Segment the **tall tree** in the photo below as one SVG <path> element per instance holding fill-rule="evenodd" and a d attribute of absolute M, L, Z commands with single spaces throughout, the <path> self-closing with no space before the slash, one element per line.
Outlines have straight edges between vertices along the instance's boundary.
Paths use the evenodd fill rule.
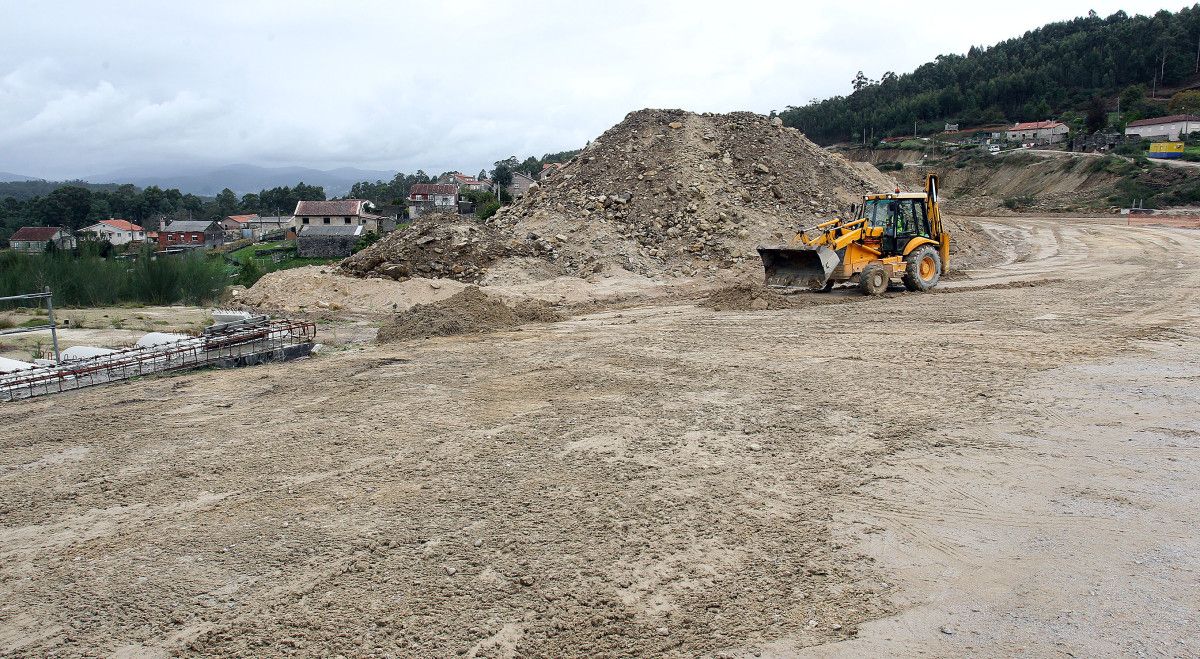
<path fill-rule="evenodd" d="M 1107 123 L 1107 113 L 1103 99 L 1098 96 L 1093 96 L 1089 101 L 1086 112 L 1085 126 L 1088 133 L 1095 133 L 1106 127 Z"/>
<path fill-rule="evenodd" d="M 869 85 L 869 79 L 864 75 L 863 71 L 859 70 L 851 83 L 854 92 L 858 92 L 865 88 Z"/>
<path fill-rule="evenodd" d="M 216 210 L 219 217 L 237 214 L 238 208 L 238 199 L 235 193 L 229 188 L 225 188 L 216 196 Z"/>

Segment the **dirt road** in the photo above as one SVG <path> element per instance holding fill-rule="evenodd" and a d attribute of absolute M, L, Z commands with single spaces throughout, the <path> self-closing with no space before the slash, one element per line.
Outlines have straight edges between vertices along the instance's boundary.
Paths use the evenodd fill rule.
<path fill-rule="evenodd" d="M 1200 474 L 1200 359 L 1194 350 L 1200 291 L 1200 233 L 1165 228 L 1129 228 L 1092 220 L 1013 218 L 986 221 L 1013 246 L 1003 264 L 959 278 L 937 293 L 871 299 L 835 290 L 833 300 L 784 311 L 721 313 L 686 304 L 658 303 L 509 332 L 348 350 L 297 363 L 147 380 L 0 406 L 0 650 L 19 656 L 168 655 L 522 656 L 793 655 L 1012 656 L 1144 654 L 1190 656 L 1200 653 L 1196 481 Z"/>

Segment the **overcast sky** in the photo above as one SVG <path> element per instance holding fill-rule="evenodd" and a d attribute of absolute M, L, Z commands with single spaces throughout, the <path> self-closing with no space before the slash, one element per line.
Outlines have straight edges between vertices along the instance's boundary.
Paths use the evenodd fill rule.
<path fill-rule="evenodd" d="M 325 2 L 283 1 L 127 2 L 115 0 L 71 2 L 0 0 L 0 171 L 57 179 L 134 167 L 152 170 L 176 165 L 243 163 L 439 172 L 454 169 L 473 173 L 508 155 L 526 156 L 578 147 L 637 108 L 680 107 L 696 111 L 750 110 L 763 113 L 848 91 L 850 79 L 859 68 L 874 79 L 885 71 L 905 72 L 943 52 L 964 52 L 972 44 L 989 45 L 1049 22 L 1097 11 L 1104 17 L 1117 10 L 1146 14 L 1183 5 L 1149 1 L 1010 0 L 999 4 L 968 3 L 683 1 L 523 2 L 456 0 L 449 2 Z"/>

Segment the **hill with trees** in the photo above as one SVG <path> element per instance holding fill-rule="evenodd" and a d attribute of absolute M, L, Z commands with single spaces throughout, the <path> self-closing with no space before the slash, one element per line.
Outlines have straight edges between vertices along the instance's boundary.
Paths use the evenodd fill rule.
<path fill-rule="evenodd" d="M 401 205 L 408 196 L 410 189 L 415 184 L 433 182 L 446 179 L 452 172 L 444 172 L 438 176 L 432 176 L 420 169 L 414 174 L 396 173 L 391 180 L 361 181 L 352 185 L 347 198 L 367 199 L 381 205 Z M 561 152 L 544 154 L 541 158 L 531 156 L 521 160 L 514 156 L 495 162 L 491 172 L 480 171 L 476 177 L 481 179 L 489 177 L 503 185 L 511 183 L 513 172 L 521 172 L 534 176 L 539 175 L 545 164 L 567 162 L 581 150 L 571 150 Z"/>
<path fill-rule="evenodd" d="M 818 143 L 855 142 L 910 134 L 939 132 L 947 122 L 968 125 L 1044 120 L 1069 113 L 1081 119 L 1090 112 L 1089 128 L 1103 123 L 1120 98 L 1122 122 L 1168 113 L 1163 91 L 1189 87 L 1200 73 L 1200 4 L 1176 12 L 1160 11 L 1152 16 L 1131 16 L 1121 11 L 1103 19 L 1094 12 L 1072 20 L 1052 23 L 990 47 L 973 47 L 965 54 L 942 55 L 902 76 L 888 70 L 876 81 L 859 72 L 851 82 L 852 93 L 786 109 L 780 115 L 786 125 L 796 127 Z M 1198 107 L 1181 108 L 1200 112 Z"/>
<path fill-rule="evenodd" d="M 66 182 L 37 181 L 0 184 L 0 242 L 4 242 L 20 226 L 62 226 L 75 231 L 106 218 L 121 218 L 155 229 L 158 218 L 177 219 L 217 219 L 235 213 L 291 214 L 299 200 L 325 200 L 327 195 L 322 187 L 300 183 L 295 186 L 281 186 L 243 195 L 240 199 L 229 187 L 214 197 L 202 197 L 175 189 L 162 189 L 156 186 L 140 189 L 131 184 L 115 185 L 96 185 L 76 181 Z"/>

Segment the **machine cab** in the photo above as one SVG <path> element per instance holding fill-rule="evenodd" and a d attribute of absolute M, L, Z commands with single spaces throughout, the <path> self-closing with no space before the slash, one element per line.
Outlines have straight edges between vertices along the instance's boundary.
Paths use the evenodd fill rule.
<path fill-rule="evenodd" d="M 927 203 L 927 195 L 920 193 L 897 193 L 884 195 L 870 195 L 865 198 L 857 219 L 864 219 L 864 234 L 877 241 L 884 256 L 901 253 L 910 240 L 917 237 L 934 238 Z"/>

